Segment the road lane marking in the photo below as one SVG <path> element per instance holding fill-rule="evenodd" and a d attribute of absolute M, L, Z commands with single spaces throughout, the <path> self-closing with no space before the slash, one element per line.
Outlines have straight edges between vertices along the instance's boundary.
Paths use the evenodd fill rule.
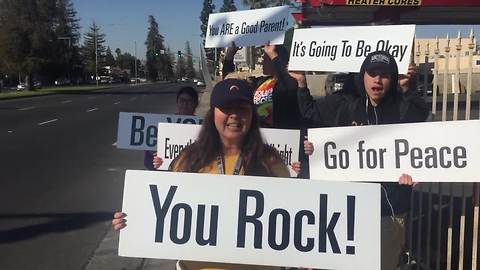
<path fill-rule="evenodd" d="M 115 101 L 114 105 L 117 105 L 121 103 L 120 101 L 116 102 Z"/>
<path fill-rule="evenodd" d="M 8 133 L 13 133 L 15 131 L 11 130 L 8 130 Z"/>
<path fill-rule="evenodd" d="M 37 108 L 33 106 L 30 107 L 28 107 L 17 109 L 19 111 L 24 111 L 29 110 Z"/>
<path fill-rule="evenodd" d="M 63 101 L 60 103 L 64 104 L 72 102 L 71 100 L 66 100 L 64 101 Z"/>
<path fill-rule="evenodd" d="M 93 108 L 86 111 L 87 112 L 92 112 L 98 110 L 98 108 Z"/>
<path fill-rule="evenodd" d="M 36 124 L 39 126 L 54 122 L 58 121 L 58 119 L 54 119 L 50 120 Z"/>

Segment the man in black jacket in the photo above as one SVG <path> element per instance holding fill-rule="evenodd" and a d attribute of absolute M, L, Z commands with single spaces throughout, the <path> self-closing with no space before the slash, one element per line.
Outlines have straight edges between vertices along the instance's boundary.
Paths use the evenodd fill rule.
<path fill-rule="evenodd" d="M 411 85 L 411 77 L 414 73 L 413 67 L 409 68 L 409 74 L 399 76 L 397 65 L 394 58 L 387 52 L 379 51 L 369 54 L 363 62 L 357 81 L 356 91 L 352 94 L 336 93 L 314 101 L 307 87 L 304 74 L 298 73 L 290 73 L 298 82 L 299 88 L 297 92 L 300 114 L 305 118 L 313 121 L 314 125 L 331 127 L 387 124 L 420 122 L 425 121 L 428 115 L 428 108 L 424 100 L 417 96 L 414 90 L 409 89 Z M 396 269 L 405 240 L 405 218 L 409 210 L 412 180 L 409 175 L 402 175 L 399 179 L 399 183 L 382 183 L 381 213 L 382 217 L 382 264 L 382 270 Z"/>

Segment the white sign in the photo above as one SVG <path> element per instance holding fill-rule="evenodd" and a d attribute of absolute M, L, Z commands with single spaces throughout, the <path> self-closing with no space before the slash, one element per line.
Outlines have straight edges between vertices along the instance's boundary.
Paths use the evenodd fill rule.
<path fill-rule="evenodd" d="M 247 62 L 246 51 L 247 48 L 246 47 L 242 47 L 242 48 L 238 50 L 234 56 L 234 62 L 237 63 L 245 63 Z"/>
<path fill-rule="evenodd" d="M 353 72 L 359 72 L 362 63 L 368 54 L 378 50 L 387 51 L 395 57 L 400 74 L 406 74 L 410 63 L 410 58 L 415 30 L 415 25 L 399 25 L 395 26 L 365 26 L 343 27 L 329 27 L 302 29 L 295 29 L 292 44 L 291 54 L 289 64 L 289 70 L 310 71 Z"/>
<path fill-rule="evenodd" d="M 284 40 L 284 34 L 288 26 L 289 6 L 287 6 L 251 10 L 210 14 L 207 28 L 205 48 L 231 47 L 233 41 L 238 46 L 265 45 L 268 41 L 271 44 L 283 44 Z"/>
<path fill-rule="evenodd" d="M 310 173 L 312 179 L 322 179 L 348 181 L 397 182 L 402 173 L 410 174 L 415 182 L 480 182 L 479 170 L 480 166 L 480 141 L 477 134 L 480 129 L 480 120 L 464 121 L 434 122 L 387 125 L 308 129 L 308 138 L 314 145 L 314 152 L 310 159 Z"/>
<path fill-rule="evenodd" d="M 145 150 L 156 150 L 157 146 L 157 129 L 159 121 L 160 122 L 190 124 L 202 124 L 202 118 L 195 116 L 176 115 L 164 114 L 134 113 L 120 112 L 119 117 L 117 136 L 117 147 L 122 149 Z"/>
<path fill-rule="evenodd" d="M 193 143 L 197 137 L 201 127 L 200 125 L 182 125 L 167 123 L 158 123 L 158 145 L 157 154 L 163 159 L 163 163 L 159 169 L 162 170 L 167 170 L 170 164 L 179 154 L 183 149 Z M 262 128 L 261 131 L 266 143 L 277 149 L 277 150 L 288 167 L 292 177 L 297 175 L 291 168 L 292 162 L 298 161 L 299 152 L 300 132 L 299 130 L 278 129 L 270 129 Z"/>
<path fill-rule="evenodd" d="M 247 264 L 330 269 L 380 269 L 380 186 L 376 184 L 318 181 L 282 178 L 143 171 L 126 171 L 122 212 L 127 213 L 127 226 L 120 231 L 119 256 Z"/>

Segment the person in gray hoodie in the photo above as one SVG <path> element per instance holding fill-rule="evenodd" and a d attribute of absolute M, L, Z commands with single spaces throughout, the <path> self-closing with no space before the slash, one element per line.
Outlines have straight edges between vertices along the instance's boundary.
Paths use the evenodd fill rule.
<path fill-rule="evenodd" d="M 336 93 L 314 100 L 307 87 L 305 74 L 294 72 L 290 74 L 297 79 L 299 87 L 297 92 L 299 109 L 302 117 L 312 121 L 314 126 L 325 127 L 354 126 L 420 122 L 427 120 L 428 108 L 424 100 L 413 91 L 411 78 L 414 73 L 414 68 L 410 66 L 408 75 L 399 75 L 396 61 L 388 52 L 378 51 L 369 54 L 362 64 L 359 75 L 356 79 L 356 89 L 347 93 Z M 409 210 L 412 187 L 413 181 L 409 175 L 404 174 L 399 179 L 399 183 L 381 183 L 382 189 L 381 205 L 382 225 L 382 270 L 391 269 L 396 269 L 405 241 L 405 219 Z"/>

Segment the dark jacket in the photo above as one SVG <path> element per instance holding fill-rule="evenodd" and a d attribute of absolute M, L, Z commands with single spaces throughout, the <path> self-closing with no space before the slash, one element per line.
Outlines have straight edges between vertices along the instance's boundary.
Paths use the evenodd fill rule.
<path fill-rule="evenodd" d="M 357 81 L 356 94 L 346 94 L 338 93 L 314 100 L 308 89 L 299 89 L 297 92 L 300 112 L 303 117 L 312 121 L 315 126 L 329 127 L 365 125 L 387 124 L 421 122 L 426 120 L 428 113 L 428 108 L 424 100 L 420 97 L 416 95 L 414 91 L 410 90 L 403 93 L 397 89 L 398 79 L 398 71 L 395 63 L 395 68 L 390 71 L 391 84 L 389 90 L 380 103 L 375 108 L 370 102 L 366 95 L 363 80 L 365 69 L 363 64 Z M 411 190 L 411 186 L 400 185 L 397 183 L 382 183 L 382 201 L 381 210 L 382 216 L 387 216 L 393 214 L 384 195 L 388 194 L 388 198 L 396 214 L 406 213 L 409 209 Z M 393 62 L 393 57 L 389 56 Z M 367 58 L 364 63 L 369 59 Z"/>
<path fill-rule="evenodd" d="M 277 76 L 276 75 L 277 81 L 273 91 L 273 128 L 296 129 L 304 127 L 298 108 L 297 95 L 297 91 L 298 85 L 296 80 L 289 75 L 285 64 L 278 56 L 272 60 L 273 67 Z M 226 59 L 223 64 L 223 69 L 222 71 L 224 75 L 235 70 L 233 60 L 228 60 Z M 254 90 L 265 81 L 273 76 L 261 76 L 263 77 L 252 78 L 251 80 Z M 266 127 L 261 123 L 261 127 Z"/>
<path fill-rule="evenodd" d="M 302 168 L 299 177 L 304 178 L 309 178 L 308 159 L 304 152 L 303 143 L 303 139 L 306 134 L 306 129 L 309 125 L 307 121 L 301 117 L 298 106 L 297 96 L 298 82 L 288 74 L 287 65 L 280 57 L 277 57 L 272 60 L 272 65 L 277 78 L 277 82 L 273 90 L 273 126 L 267 126 L 260 122 L 260 127 L 270 128 L 293 129 L 300 129 L 301 136 L 300 137 L 299 160 L 302 164 Z M 229 73 L 233 72 L 235 68 L 233 60 L 224 59 L 222 72 L 224 76 Z M 263 76 L 249 79 L 255 90 L 264 82 L 273 76 Z"/>

